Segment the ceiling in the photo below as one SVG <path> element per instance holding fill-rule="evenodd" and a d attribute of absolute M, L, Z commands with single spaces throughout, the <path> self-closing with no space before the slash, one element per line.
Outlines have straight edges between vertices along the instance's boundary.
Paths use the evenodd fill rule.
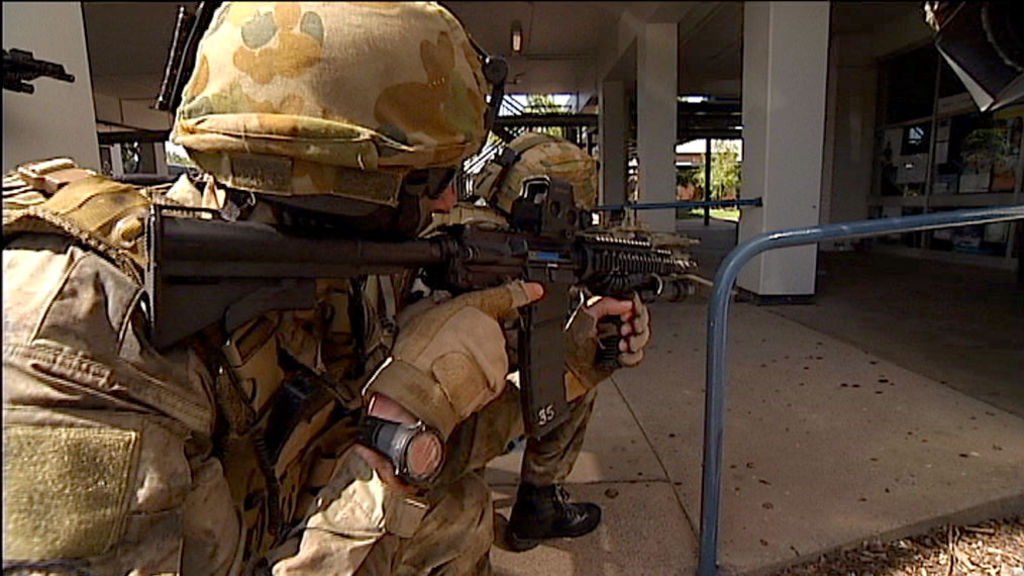
<path fill-rule="evenodd" d="M 740 39 L 742 2 L 468 2 L 456 1 L 444 3 L 462 22 L 485 51 L 506 58 L 510 69 L 506 93 L 569 93 L 592 97 L 598 80 L 601 54 L 610 39 L 615 39 L 621 18 L 642 22 L 678 20 L 682 14 L 701 6 L 699 22 L 689 25 L 689 41 L 681 42 L 680 65 L 686 69 L 680 81 L 695 87 L 702 83 L 738 93 L 740 70 Z M 158 93 L 179 5 L 194 13 L 197 2 L 82 2 L 94 92 L 140 105 L 150 106 Z M 524 46 L 521 55 L 511 52 L 511 26 L 517 20 L 523 28 Z M 619 80 L 632 81 L 632 65 L 623 65 Z"/>
<path fill-rule="evenodd" d="M 506 93 L 561 93 L 580 94 L 582 103 L 593 99 L 599 77 L 606 75 L 629 84 L 635 81 L 635 43 L 626 47 L 611 46 L 618 40 L 618 30 L 625 25 L 652 22 L 679 22 L 679 93 L 739 98 L 742 75 L 742 32 L 743 2 L 517 2 L 453 1 L 444 3 L 464 24 L 472 36 L 487 52 L 505 57 L 510 69 Z M 179 4 L 194 13 L 197 2 L 82 2 L 93 85 L 95 94 L 116 98 L 122 105 L 150 106 L 158 93 Z M 920 7 L 918 2 L 837 2 L 832 5 L 835 31 L 854 33 L 864 31 Z M 511 27 L 516 20 L 523 26 L 524 48 L 520 55 L 511 51 Z M 609 52 L 619 52 L 619 61 L 609 69 L 598 69 L 608 65 Z M 161 129 L 152 125 L 139 128 Z"/>

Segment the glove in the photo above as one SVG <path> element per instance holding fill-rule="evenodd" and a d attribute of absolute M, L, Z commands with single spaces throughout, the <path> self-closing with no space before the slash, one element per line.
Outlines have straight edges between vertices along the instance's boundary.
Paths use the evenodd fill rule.
<path fill-rule="evenodd" d="M 367 399 L 378 393 L 389 398 L 447 439 L 455 426 L 498 396 L 504 388 L 509 366 L 502 323 L 515 315 L 518 308 L 540 299 L 544 293 L 540 284 L 517 281 L 499 287 L 465 294 L 426 309 L 419 314 L 403 322 L 390 357 L 371 378 L 364 393 Z"/>
<path fill-rule="evenodd" d="M 617 362 L 620 366 L 631 367 L 638 365 L 644 357 L 644 349 L 650 338 L 650 322 L 649 311 L 637 294 L 630 300 L 620 300 L 607 297 L 594 298 L 574 317 L 567 334 L 569 340 L 566 364 L 568 380 L 577 380 L 586 389 L 592 388 L 612 374 L 615 370 L 598 364 L 598 350 L 600 339 L 598 327 L 612 326 L 612 323 L 601 323 L 602 319 L 615 315 L 620 319 Z M 578 395 L 570 392 L 569 397 Z"/>

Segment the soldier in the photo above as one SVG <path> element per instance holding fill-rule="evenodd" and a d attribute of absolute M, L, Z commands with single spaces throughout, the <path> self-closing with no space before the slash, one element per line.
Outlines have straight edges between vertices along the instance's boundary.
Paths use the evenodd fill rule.
<path fill-rule="evenodd" d="M 566 375 L 566 391 L 572 414 L 570 420 L 540 439 L 530 437 L 527 441 L 521 467 L 521 480 L 506 532 L 507 545 L 513 550 L 521 551 L 535 547 L 543 538 L 574 537 L 589 533 L 597 527 L 601 518 L 601 508 L 595 503 L 569 503 L 567 493 L 561 485 L 571 471 L 580 451 L 596 397 L 598 383 L 612 374 L 587 365 L 585 370 L 569 370 Z M 596 205 L 597 185 L 596 161 L 578 146 L 568 140 L 539 132 L 527 132 L 513 140 L 474 177 L 472 193 L 484 199 L 499 213 L 508 214 L 526 179 L 536 176 L 558 178 L 572 183 L 574 200 L 579 208 L 588 209 Z M 637 352 L 625 352 L 618 359 L 623 366 L 636 366 L 643 358 L 642 348 L 650 334 L 648 329 L 639 334 L 623 333 L 632 339 L 631 345 Z M 647 325 L 646 308 L 637 298 L 633 306 L 643 315 L 642 324 Z"/>
<path fill-rule="evenodd" d="M 151 204 L 210 207 L 226 219 L 269 223 L 290 234 L 340 234 L 368 238 L 407 238 L 419 233 L 431 211 L 452 207 L 450 182 L 459 161 L 478 150 L 485 134 L 488 89 L 480 57 L 458 20 L 437 3 L 224 3 L 203 37 L 171 137 L 185 148 L 204 174 L 196 183 L 184 177 L 169 189 L 135 189 L 59 160 L 28 164 L 4 178 L 4 351 L 3 355 L 4 573 L 363 574 L 487 574 L 493 534 L 490 493 L 479 472 L 522 428 L 517 389 L 506 384 L 508 366 L 502 322 L 543 295 L 541 285 L 517 282 L 444 300 L 427 299 L 405 307 L 407 275 L 318 280 L 315 308 L 266 312 L 230 332 L 215 324 L 166 349 L 155 350 L 149 341 L 150 309 L 141 280 L 146 263 L 145 222 Z M 642 354 L 647 319 L 628 302 L 605 299 L 579 313 L 569 333 L 569 373 L 587 373 L 593 363 L 598 319 L 615 314 L 624 320 L 623 358 Z"/>

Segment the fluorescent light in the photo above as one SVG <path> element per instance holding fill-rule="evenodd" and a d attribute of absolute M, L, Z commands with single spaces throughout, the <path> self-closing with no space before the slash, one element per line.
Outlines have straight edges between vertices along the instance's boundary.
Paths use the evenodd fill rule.
<path fill-rule="evenodd" d="M 517 20 L 512 22 L 511 29 L 511 47 L 513 52 L 517 54 L 521 54 L 523 47 L 523 34 L 521 22 Z"/>

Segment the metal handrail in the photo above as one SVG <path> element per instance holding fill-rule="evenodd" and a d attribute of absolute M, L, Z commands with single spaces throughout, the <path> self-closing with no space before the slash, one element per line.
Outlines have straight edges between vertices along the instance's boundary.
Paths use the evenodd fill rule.
<path fill-rule="evenodd" d="M 717 574 L 718 527 L 721 498 L 721 472 L 724 424 L 724 386 L 726 375 L 726 326 L 731 290 L 741 268 L 756 255 L 768 250 L 799 245 L 813 244 L 830 239 L 845 239 L 1016 220 L 1024 220 L 1024 204 L 1013 206 L 963 210 L 832 224 L 762 233 L 739 244 L 726 256 L 717 270 L 709 303 L 707 326 L 707 351 L 704 436 L 698 576 L 713 576 Z"/>
<path fill-rule="evenodd" d="M 640 210 L 659 209 L 682 208 L 699 208 L 703 207 L 718 208 L 741 206 L 762 206 L 762 202 L 761 198 L 752 198 L 750 199 L 722 200 L 710 201 L 684 201 L 652 203 L 632 203 L 596 206 L 592 209 L 596 211 L 611 211 L 627 209 Z"/>

